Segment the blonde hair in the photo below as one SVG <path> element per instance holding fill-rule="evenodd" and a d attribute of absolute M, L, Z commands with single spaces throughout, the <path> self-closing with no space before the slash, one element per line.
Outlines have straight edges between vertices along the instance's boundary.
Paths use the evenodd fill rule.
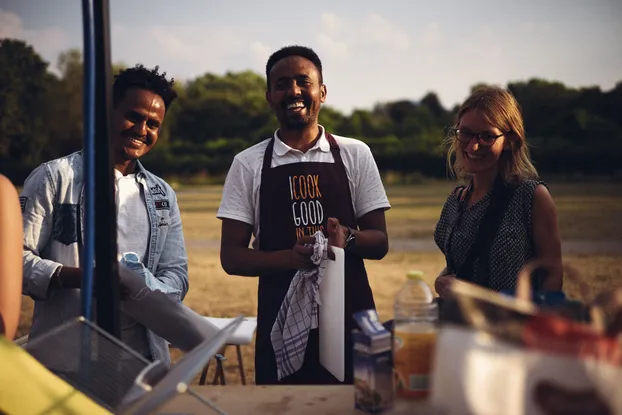
<path fill-rule="evenodd" d="M 506 133 L 505 138 L 509 143 L 510 150 L 504 150 L 499 161 L 499 173 L 505 183 L 516 183 L 530 179 L 536 179 L 538 175 L 537 171 L 531 161 L 528 146 L 526 140 L 523 119 L 519 105 L 511 92 L 504 88 L 493 86 L 484 86 L 476 89 L 472 93 L 460 107 L 455 120 L 453 128 L 458 128 L 461 119 L 465 113 L 471 110 L 478 110 L 488 123 Z M 456 136 L 450 133 L 445 140 L 445 145 L 449 147 L 447 154 L 447 167 L 451 175 L 463 180 L 469 176 L 465 169 L 463 162 L 463 156 L 458 149 L 458 141 Z"/>

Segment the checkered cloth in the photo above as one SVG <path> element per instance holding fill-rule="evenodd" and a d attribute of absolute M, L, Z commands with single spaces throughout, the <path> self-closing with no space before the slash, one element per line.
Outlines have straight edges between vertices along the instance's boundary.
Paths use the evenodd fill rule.
<path fill-rule="evenodd" d="M 271 339 L 276 358 L 277 372 L 279 380 L 296 372 L 302 366 L 308 341 L 309 331 L 318 327 L 318 304 L 320 304 L 319 291 L 319 286 L 325 271 L 325 261 L 327 257 L 328 241 L 320 230 L 315 235 L 314 254 L 310 257 L 316 267 L 306 270 L 299 270 L 294 276 L 271 331 Z"/>

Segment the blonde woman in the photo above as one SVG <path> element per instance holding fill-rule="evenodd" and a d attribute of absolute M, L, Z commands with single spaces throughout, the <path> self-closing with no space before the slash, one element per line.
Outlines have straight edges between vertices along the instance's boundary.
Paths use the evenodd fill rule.
<path fill-rule="evenodd" d="M 562 286 L 561 248 L 555 204 L 545 184 L 538 180 L 538 174 L 530 159 L 521 112 L 518 103 L 509 91 L 496 87 L 485 87 L 475 90 L 459 109 L 454 127 L 447 138 L 449 149 L 447 157 L 448 168 L 457 178 L 465 181 L 466 185 L 458 186 L 447 199 L 434 233 L 435 242 L 445 255 L 447 266 L 436 279 L 435 288 L 442 298 L 448 296 L 447 287 L 454 278 L 474 283 L 496 291 L 511 290 L 515 288 L 517 276 L 525 264 L 533 259 L 544 259 L 553 264 L 539 280 L 536 289 L 544 291 L 560 291 Z"/>
<path fill-rule="evenodd" d="M 10 181 L 4 176 L 0 174 L 0 334 L 13 341 L 18 326 L 21 304 L 22 274 L 23 273 L 22 248 L 23 239 L 22 234 L 22 218 L 17 191 Z"/>

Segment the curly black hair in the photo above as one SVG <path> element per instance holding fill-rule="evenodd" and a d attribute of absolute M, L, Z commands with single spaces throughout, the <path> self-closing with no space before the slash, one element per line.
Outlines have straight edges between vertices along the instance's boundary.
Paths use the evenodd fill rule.
<path fill-rule="evenodd" d="M 318 71 L 320 83 L 323 83 L 322 64 L 320 59 L 316 53 L 310 48 L 298 45 L 290 45 L 282 48 L 272 54 L 267 61 L 266 68 L 267 88 L 270 89 L 270 72 L 275 64 L 282 59 L 292 56 L 300 56 L 312 62 Z"/>
<path fill-rule="evenodd" d="M 113 90 L 113 103 L 115 108 L 124 97 L 127 90 L 131 88 L 139 88 L 148 90 L 160 96 L 163 100 L 165 105 L 165 109 L 168 109 L 170 105 L 177 97 L 177 93 L 173 88 L 174 80 L 172 77 L 170 81 L 166 79 L 166 72 L 159 74 L 159 65 L 152 69 L 147 69 L 142 64 L 138 64 L 133 67 L 121 71 L 114 77 Z"/>

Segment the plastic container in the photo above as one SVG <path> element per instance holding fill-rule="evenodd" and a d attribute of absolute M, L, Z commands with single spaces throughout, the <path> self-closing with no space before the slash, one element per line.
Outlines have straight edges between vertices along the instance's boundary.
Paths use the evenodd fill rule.
<path fill-rule="evenodd" d="M 393 347 L 396 396 L 406 398 L 426 398 L 429 393 L 430 378 L 432 374 L 434 353 L 437 335 L 438 309 L 432 291 L 423 279 L 423 273 L 419 271 L 408 271 L 407 280 L 395 297 L 394 308 L 395 317 L 394 326 L 394 343 Z"/>

